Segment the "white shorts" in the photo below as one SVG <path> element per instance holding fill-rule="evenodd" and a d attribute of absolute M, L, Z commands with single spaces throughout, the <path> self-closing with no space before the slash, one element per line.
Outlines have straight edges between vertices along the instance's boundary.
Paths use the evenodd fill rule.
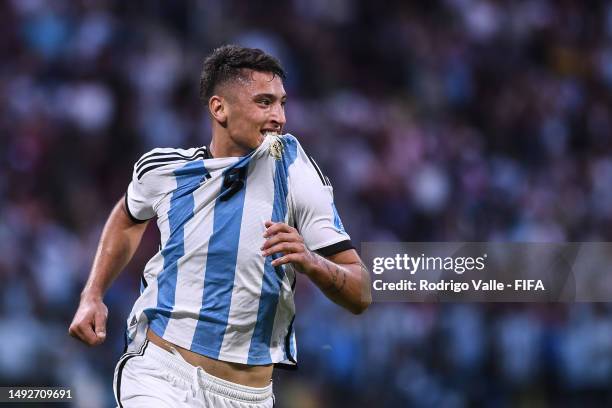
<path fill-rule="evenodd" d="M 124 354 L 120 359 L 115 370 L 114 386 L 115 396 L 118 407 L 129 408 L 151 407 L 168 408 L 182 407 L 215 408 L 270 408 L 274 406 L 274 398 L 271 384 L 263 388 L 250 387 L 230 382 L 213 376 L 207 373 L 200 367 L 193 366 L 185 361 L 178 352 L 171 353 L 146 340 L 138 351 Z"/>

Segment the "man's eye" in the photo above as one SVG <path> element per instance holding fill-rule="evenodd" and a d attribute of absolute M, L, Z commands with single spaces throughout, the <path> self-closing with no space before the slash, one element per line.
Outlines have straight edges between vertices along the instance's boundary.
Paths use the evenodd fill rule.
<path fill-rule="evenodd" d="M 264 100 L 260 100 L 259 103 L 267 106 L 271 104 L 270 100 L 266 99 L 262 99 Z"/>

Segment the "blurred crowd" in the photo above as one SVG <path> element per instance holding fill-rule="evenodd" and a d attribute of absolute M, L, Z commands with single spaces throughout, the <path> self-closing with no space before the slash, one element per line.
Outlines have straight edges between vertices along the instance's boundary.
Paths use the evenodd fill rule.
<path fill-rule="evenodd" d="M 488 0 L 402 1 L 300 0 L 265 2 L 202 0 L 132 2 L 115 0 L 8 0 L 0 3 L 0 339 L 0 385 L 63 385 L 74 389 L 75 407 L 104 407 L 113 405 L 111 382 L 114 365 L 121 352 L 124 321 L 137 295 L 139 273 L 158 245 L 155 227 L 150 225 L 138 254 L 108 294 L 109 337 L 104 345 L 90 350 L 67 337 L 67 329 L 89 270 L 103 222 L 130 182 L 132 164 L 152 147 L 192 147 L 210 143 L 209 119 L 197 95 L 202 58 L 218 45 L 231 43 L 260 48 L 278 57 L 288 72 L 287 131 L 297 136 L 331 179 L 339 211 L 356 247 L 365 241 L 612 241 L 612 3 L 604 1 Z M 550 305 L 462 304 L 375 304 L 362 316 L 353 317 L 327 300 L 304 278 L 297 286 L 297 329 L 300 370 L 275 373 L 275 389 L 280 407 L 382 406 L 451 407 L 482 406 L 568 406 L 612 404 L 612 308 L 609 304 Z"/>

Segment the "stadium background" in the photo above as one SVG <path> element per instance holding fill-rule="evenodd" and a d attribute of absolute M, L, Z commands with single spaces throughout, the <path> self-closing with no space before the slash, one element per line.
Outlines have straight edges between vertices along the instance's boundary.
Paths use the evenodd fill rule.
<path fill-rule="evenodd" d="M 61 385 L 73 388 L 77 406 L 92 408 L 112 405 L 111 373 L 122 348 L 123 322 L 136 296 L 141 268 L 157 247 L 156 231 L 150 228 L 136 257 L 108 293 L 109 337 L 103 346 L 91 350 L 66 336 L 105 218 L 129 182 L 133 161 L 154 146 L 196 146 L 209 142 L 208 120 L 198 100 L 198 80 L 203 56 L 218 44 L 233 43 L 261 48 L 279 57 L 288 72 L 287 130 L 299 137 L 333 182 L 338 209 L 356 245 L 363 241 L 609 241 L 612 237 L 612 11 L 610 2 L 448 0 L 435 2 L 304 0 L 270 3 L 219 0 L 126 2 L 117 0 L 16 0 L 0 2 L 0 338 L 0 385 Z M 374 304 L 365 315 L 355 317 L 333 305 L 303 278 L 297 290 L 297 329 L 301 370 L 275 373 L 275 388 L 281 407 L 383 406 L 387 407 L 546 406 L 610 405 L 612 377 L 612 309 L 609 304 L 542 305 L 498 304 Z"/>

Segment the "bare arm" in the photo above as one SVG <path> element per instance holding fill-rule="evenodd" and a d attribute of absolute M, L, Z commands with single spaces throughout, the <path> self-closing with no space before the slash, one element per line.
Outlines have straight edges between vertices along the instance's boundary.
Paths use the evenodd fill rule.
<path fill-rule="evenodd" d="M 310 266 L 304 273 L 315 283 L 330 300 L 356 314 L 360 314 L 367 309 L 371 302 L 371 296 L 368 271 L 357 253 L 353 248 L 336 254 L 326 258 L 312 252 L 308 254 L 312 259 Z"/>
<path fill-rule="evenodd" d="M 291 263 L 302 273 L 309 277 L 311 281 L 317 285 L 328 298 L 343 307 L 355 314 L 359 314 L 366 310 L 371 302 L 371 295 L 368 272 L 357 253 L 354 249 L 343 251 L 327 258 L 321 256 L 307 249 L 300 234 L 295 229 L 283 223 L 266 222 L 267 229 L 266 234 L 267 240 L 262 248 L 265 256 L 280 252 L 285 254 L 272 262 L 273 266 Z"/>
<path fill-rule="evenodd" d="M 104 295 L 112 283 L 130 260 L 139 245 L 148 222 L 142 223 L 134 223 L 128 215 L 125 206 L 125 202 L 122 198 L 114 207 L 107 221 L 103 230 L 88 280 L 81 294 L 80 303 L 69 329 L 70 334 L 89 345 L 96 345 L 102 343 L 106 336 L 106 320 L 108 311 L 103 302 Z"/>

